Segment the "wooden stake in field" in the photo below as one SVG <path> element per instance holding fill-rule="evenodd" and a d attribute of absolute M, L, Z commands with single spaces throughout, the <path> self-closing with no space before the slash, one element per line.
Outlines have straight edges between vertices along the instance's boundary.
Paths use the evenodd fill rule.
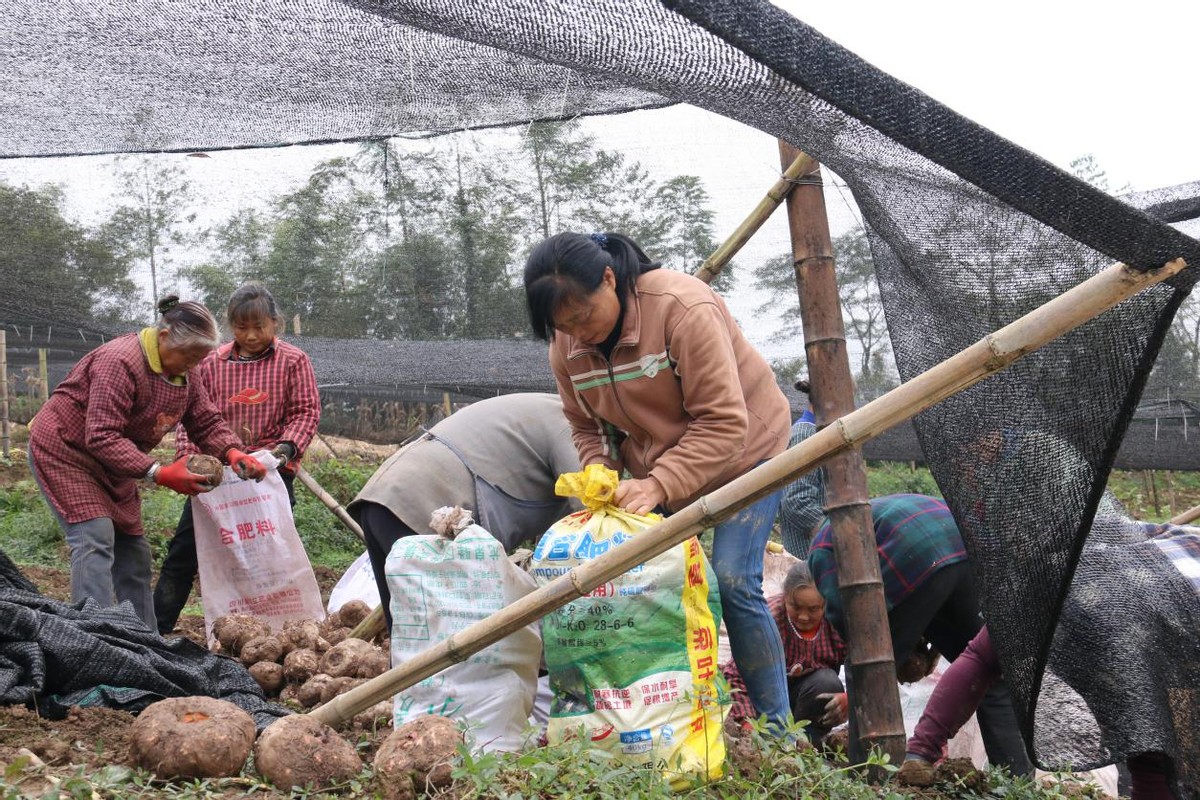
<path fill-rule="evenodd" d="M 825 467 L 825 506 L 832 529 L 835 562 L 847 629 L 847 679 L 851 716 L 849 752 L 852 762 L 861 762 L 876 747 L 897 763 L 904 758 L 906 740 L 884 590 L 878 558 L 864 464 L 860 448 L 852 448 L 829 460 Z M 854 381 L 851 375 L 820 169 L 812 159 L 802 183 L 787 196 L 787 207 L 814 414 L 819 428 L 854 412 Z M 798 162 L 803 154 L 790 144 L 779 141 L 782 164 Z"/>
<path fill-rule="evenodd" d="M 38 355 L 39 384 L 38 391 L 39 398 L 44 402 L 48 400 L 49 391 L 48 388 L 48 379 L 47 352 L 46 348 L 38 348 Z"/>
<path fill-rule="evenodd" d="M 1004 368 L 1022 356 L 1095 317 L 1148 286 L 1165 280 L 1186 267 L 1180 258 L 1160 268 L 1143 273 L 1118 263 L 922 374 L 833 423 L 806 440 L 700 499 L 634 538 L 545 585 L 519 601 L 309 713 L 324 724 L 337 725 L 378 702 L 466 658 L 571 601 L 589 594 L 593 589 L 721 521 L 839 453 L 855 447 Z"/>
<path fill-rule="evenodd" d="M 6 341 L 6 332 L 0 328 L 0 460 L 8 460 L 11 444 L 8 392 L 8 379 Z"/>

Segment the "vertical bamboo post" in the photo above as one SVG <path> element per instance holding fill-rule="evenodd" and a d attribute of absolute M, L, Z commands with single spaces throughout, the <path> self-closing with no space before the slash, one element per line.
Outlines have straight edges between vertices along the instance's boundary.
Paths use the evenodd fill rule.
<path fill-rule="evenodd" d="M 39 388 L 39 394 L 40 398 L 44 403 L 48 398 L 48 379 L 47 350 L 44 348 L 38 348 Z"/>
<path fill-rule="evenodd" d="M 852 723 L 851 759 L 861 762 L 872 748 L 880 748 L 897 764 L 904 757 L 906 741 L 882 580 L 860 446 L 854 448 L 826 462 L 826 510 L 832 526 L 839 589 L 848 633 L 847 674 L 853 690 L 850 694 Z M 854 394 L 834 267 L 833 253 L 819 164 L 815 164 L 788 196 L 787 207 L 811 388 L 810 396 L 818 428 L 854 412 Z M 800 151 L 782 140 L 779 144 L 782 164 L 793 164 Z"/>
<path fill-rule="evenodd" d="M 11 440 L 9 414 L 8 381 L 6 342 L 6 332 L 0 328 L 0 460 L 7 461 L 11 447 Z"/>

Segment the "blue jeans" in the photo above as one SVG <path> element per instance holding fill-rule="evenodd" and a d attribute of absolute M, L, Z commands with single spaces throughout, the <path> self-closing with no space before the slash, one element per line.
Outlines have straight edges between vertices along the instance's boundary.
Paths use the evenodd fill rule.
<path fill-rule="evenodd" d="M 781 731 L 790 711 L 788 689 L 781 638 L 762 592 L 764 550 L 780 503 L 780 493 L 776 491 L 716 526 L 713 543 L 713 568 L 718 581 L 722 608 L 733 658 L 744 681 L 750 699 L 760 714 L 765 714 L 772 726 Z"/>

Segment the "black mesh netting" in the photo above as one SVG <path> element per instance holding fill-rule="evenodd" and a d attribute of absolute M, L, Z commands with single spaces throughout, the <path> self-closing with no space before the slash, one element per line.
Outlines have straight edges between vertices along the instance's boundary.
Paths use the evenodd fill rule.
<path fill-rule="evenodd" d="M 56 4 L 9 2 L 13 41 L 26 43 L 0 53 L 8 101 L 0 107 L 0 155 L 202 149 L 412 135 L 687 101 L 792 142 L 831 168 L 850 185 L 867 224 L 900 376 L 909 379 L 1117 260 L 1148 269 L 1178 256 L 1200 264 L 1196 235 L 1197 185 L 1118 201 L 991 134 L 861 61 L 763 0 L 542 0 L 538 2 L 423 0 L 269 3 L 236 9 L 219 2 L 119 2 L 92 4 L 72 0 Z M 1171 754 L 1186 784 L 1197 784 L 1196 610 L 1200 597 L 1158 553 L 1132 540 L 1130 524 L 1106 506 L 1092 525 L 1112 465 L 1174 311 L 1195 282 L 1194 266 L 1030 356 L 996 377 L 922 414 L 915 423 L 927 460 L 962 526 L 1025 730 L 1043 764 L 1087 766 L 1149 749 Z"/>
<path fill-rule="evenodd" d="M 204 695 L 226 700 L 251 713 L 260 729 L 289 711 L 267 701 L 249 672 L 236 660 L 214 654 L 184 638 L 166 640 L 145 626 L 127 603 L 104 609 L 90 599 L 75 606 L 43 597 L 0 550 L 0 704 L 30 704 L 51 718 L 61 718 L 73 706 L 102 706 L 136 712 L 162 698 Z"/>

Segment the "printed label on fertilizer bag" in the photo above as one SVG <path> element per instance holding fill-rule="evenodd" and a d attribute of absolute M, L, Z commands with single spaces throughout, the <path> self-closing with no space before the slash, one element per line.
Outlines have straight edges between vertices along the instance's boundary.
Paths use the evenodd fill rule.
<path fill-rule="evenodd" d="M 724 750 L 722 732 L 724 710 L 719 702 L 715 683 L 720 610 L 713 577 L 698 542 L 693 538 L 547 615 L 542 622 L 545 658 L 554 695 L 547 735 L 554 742 L 584 732 L 593 743 L 629 763 L 658 768 L 669 781 L 698 773 L 715 779 L 723 773 Z M 539 586 L 610 550 L 656 523 L 659 518 L 634 516 L 608 506 L 597 506 L 583 498 L 589 509 L 562 519 L 541 539 L 531 562 Z"/>

